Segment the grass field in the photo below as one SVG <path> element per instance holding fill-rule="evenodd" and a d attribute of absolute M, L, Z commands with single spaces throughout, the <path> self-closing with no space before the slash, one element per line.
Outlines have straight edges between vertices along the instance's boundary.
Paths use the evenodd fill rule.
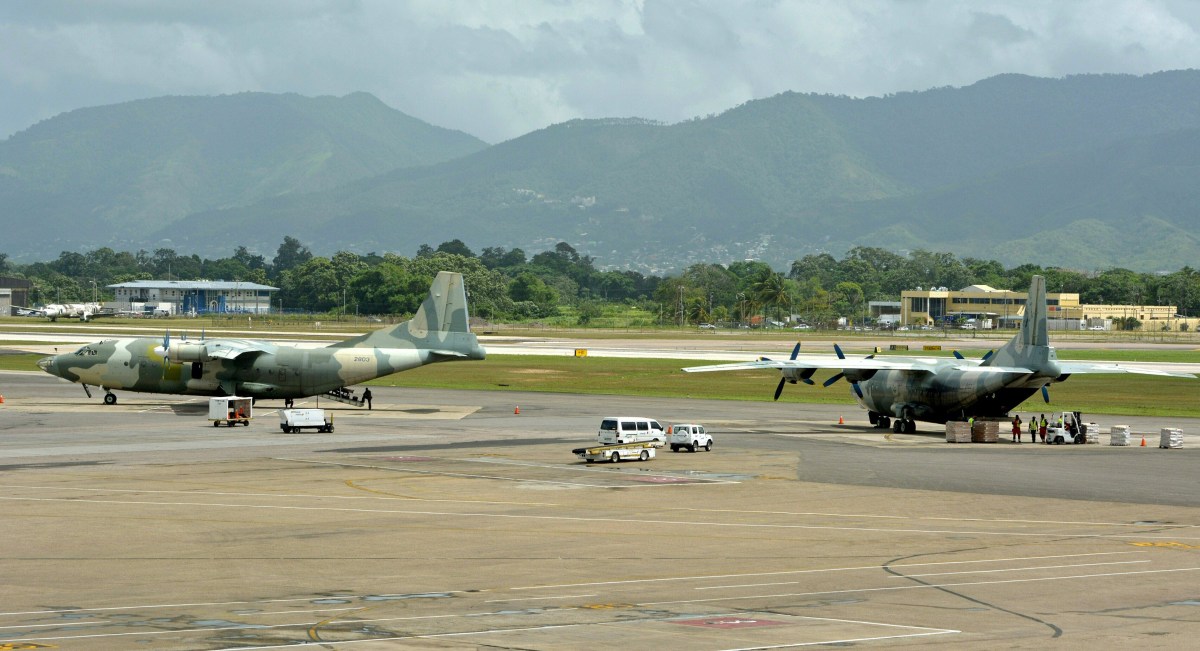
<path fill-rule="evenodd" d="M 700 364 L 673 360 L 584 357 L 491 355 L 485 361 L 437 364 L 374 380 L 368 384 L 384 386 L 568 393 L 599 395 L 625 395 L 761 401 L 771 401 L 779 376 L 773 372 L 759 371 L 687 374 L 679 370 L 683 366 Z M 1050 387 L 1051 404 L 1044 403 L 1039 394 L 1016 409 L 1020 413 L 1078 410 L 1089 414 L 1200 417 L 1200 380 L 1130 375 L 1078 375 Z M 849 386 L 842 381 L 826 389 L 818 384 L 833 373 L 819 373 L 813 377 L 819 386 L 787 385 L 780 401 L 847 405 L 849 409 L 859 409 L 850 396 Z M 37 354 L 0 355 L 1 369 L 36 370 Z M 1093 351 L 1097 353 L 1113 353 L 1122 351 Z"/>

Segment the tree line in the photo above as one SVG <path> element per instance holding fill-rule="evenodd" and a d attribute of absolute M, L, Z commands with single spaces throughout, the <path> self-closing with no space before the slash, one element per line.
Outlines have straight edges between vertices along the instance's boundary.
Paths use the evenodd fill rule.
<path fill-rule="evenodd" d="M 663 277 L 636 272 L 596 269 L 595 261 L 564 242 L 529 257 L 521 248 L 487 247 L 477 254 L 457 238 L 434 247 L 422 244 L 412 258 L 390 253 L 364 255 L 341 251 L 329 257 L 316 256 L 297 239 L 286 235 L 271 261 L 240 246 L 228 258 L 204 259 L 167 248 L 131 253 L 102 248 L 82 253 L 63 251 L 55 261 L 15 264 L 0 252 L 0 274 L 31 280 L 33 302 L 40 304 L 112 299 L 106 285 L 139 280 L 229 280 L 279 286 L 275 301 L 285 309 L 322 314 L 410 315 L 417 309 L 438 270 L 464 273 L 473 314 L 494 321 L 527 321 L 567 315 L 583 326 L 615 307 L 639 310 L 653 324 L 733 323 L 798 315 L 812 325 L 826 325 L 840 318 L 864 319 L 868 300 L 898 300 L 902 290 L 938 287 L 957 289 L 977 284 L 1023 292 L 1034 274 L 1046 276 L 1048 292 L 1077 292 L 1084 304 L 1174 304 L 1183 315 L 1200 314 L 1200 274 L 1188 266 L 1172 273 L 1141 273 L 1119 268 L 1090 273 L 1026 264 L 1009 269 L 994 261 L 919 250 L 903 255 L 875 247 L 856 247 L 839 259 L 827 254 L 809 255 L 794 261 L 785 273 L 759 261 L 693 264 L 678 274 Z"/>

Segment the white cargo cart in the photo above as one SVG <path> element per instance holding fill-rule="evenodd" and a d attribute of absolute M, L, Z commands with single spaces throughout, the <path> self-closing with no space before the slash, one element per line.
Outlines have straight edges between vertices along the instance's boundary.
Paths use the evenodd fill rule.
<path fill-rule="evenodd" d="M 280 427 L 283 432 L 297 433 L 304 429 L 315 429 L 320 432 L 334 432 L 333 416 L 323 409 L 313 408 L 304 409 L 284 409 L 279 411 L 280 419 Z"/>
<path fill-rule="evenodd" d="M 252 417 L 253 399 L 248 397 L 227 396 L 223 397 L 214 397 L 209 399 L 209 419 L 215 428 L 223 423 L 230 427 L 240 424 L 248 426 Z"/>

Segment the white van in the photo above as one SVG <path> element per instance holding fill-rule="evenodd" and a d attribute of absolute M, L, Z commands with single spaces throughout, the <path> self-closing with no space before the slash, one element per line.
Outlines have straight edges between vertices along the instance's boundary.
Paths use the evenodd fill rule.
<path fill-rule="evenodd" d="M 601 444 L 619 444 L 639 442 L 656 442 L 661 443 L 666 440 L 664 428 L 656 420 L 640 417 L 605 417 L 602 421 L 598 435 L 598 439 Z"/>

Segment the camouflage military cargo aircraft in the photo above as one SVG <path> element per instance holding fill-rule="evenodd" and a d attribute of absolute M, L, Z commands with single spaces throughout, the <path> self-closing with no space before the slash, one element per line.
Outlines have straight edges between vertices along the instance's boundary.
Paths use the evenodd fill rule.
<path fill-rule="evenodd" d="M 485 351 L 469 328 L 465 287 L 461 273 L 442 272 L 437 275 L 427 297 L 412 320 L 324 347 L 308 349 L 245 339 L 209 339 L 196 342 L 170 342 L 170 337 L 109 339 L 86 345 L 75 351 L 39 359 L 38 366 L 48 373 L 83 385 L 90 398 L 89 385 L 105 389 L 104 404 L 114 404 L 118 401 L 112 390 L 207 396 L 231 395 L 290 400 L 322 394 L 364 381 L 435 362 L 485 358 Z"/>
<path fill-rule="evenodd" d="M 868 411 L 870 423 L 883 429 L 891 425 L 896 432 L 915 432 L 915 421 L 939 423 L 971 417 L 1007 417 L 1008 412 L 1041 389 L 1045 401 L 1049 403 L 1048 384 L 1065 380 L 1075 373 L 1132 373 L 1196 379 L 1189 373 L 1128 367 L 1119 365 L 1059 361 L 1048 340 L 1045 282 L 1042 276 L 1033 276 L 1020 331 L 1004 346 L 980 360 L 967 360 L 956 354 L 954 358 L 896 356 L 847 358 L 835 344 L 836 355 L 801 355 L 799 342 L 788 360 L 760 359 L 756 361 L 685 368 L 686 372 L 731 371 L 766 368 L 777 369 L 782 376 L 775 392 L 775 400 L 779 398 L 785 383 L 814 384 L 810 377 L 819 369 L 835 369 L 840 371 L 822 384 L 827 387 L 843 378 L 850 383 L 853 397 Z"/>

